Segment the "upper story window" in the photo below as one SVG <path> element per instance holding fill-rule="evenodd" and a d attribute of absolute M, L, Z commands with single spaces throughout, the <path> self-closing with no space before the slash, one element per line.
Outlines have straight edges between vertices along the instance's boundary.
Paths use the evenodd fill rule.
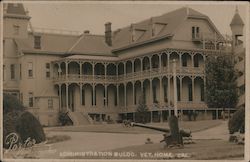
<path fill-rule="evenodd" d="M 28 64 L 28 77 L 31 77 L 29 78 L 33 77 L 33 64 L 34 63 L 30 62 Z"/>
<path fill-rule="evenodd" d="M 34 48 L 37 49 L 41 49 L 41 36 L 34 36 Z"/>
<path fill-rule="evenodd" d="M 192 37 L 193 39 L 198 38 L 200 38 L 200 28 L 196 26 L 193 26 L 192 29 Z"/>
<path fill-rule="evenodd" d="M 11 64 L 10 67 L 11 78 L 12 80 L 15 79 L 15 65 L 13 64 Z"/>
<path fill-rule="evenodd" d="M 50 78 L 50 63 L 46 63 L 46 78 Z"/>
<path fill-rule="evenodd" d="M 16 25 L 13 25 L 14 33 L 14 35 L 19 35 L 20 26 Z"/>

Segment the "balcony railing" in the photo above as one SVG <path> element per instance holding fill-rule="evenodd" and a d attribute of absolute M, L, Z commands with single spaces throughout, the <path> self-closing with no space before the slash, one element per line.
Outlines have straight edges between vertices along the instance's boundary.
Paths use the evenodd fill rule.
<path fill-rule="evenodd" d="M 152 77 L 157 77 L 165 75 L 171 75 L 172 73 L 172 68 L 163 67 L 162 69 L 156 68 L 150 69 L 152 70 L 147 70 L 130 73 L 119 75 L 118 76 L 114 75 L 91 75 L 69 74 L 66 76 L 65 74 L 58 76 L 54 77 L 54 82 L 62 82 L 66 81 L 73 82 L 106 82 L 113 83 L 127 81 L 131 81 L 135 80 L 144 79 Z M 196 75 L 203 76 L 204 74 L 204 67 L 182 67 L 184 68 L 177 67 L 176 70 L 177 75 Z"/>

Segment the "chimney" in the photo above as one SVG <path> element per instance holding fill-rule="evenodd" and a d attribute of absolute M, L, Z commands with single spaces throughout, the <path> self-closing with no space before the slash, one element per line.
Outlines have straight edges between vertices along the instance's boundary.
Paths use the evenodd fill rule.
<path fill-rule="evenodd" d="M 90 34 L 90 31 L 89 30 L 85 30 L 84 33 L 85 34 Z"/>
<path fill-rule="evenodd" d="M 108 46 L 112 46 L 112 33 L 111 26 L 111 22 L 107 22 L 106 24 L 105 22 L 105 42 L 106 42 Z"/>

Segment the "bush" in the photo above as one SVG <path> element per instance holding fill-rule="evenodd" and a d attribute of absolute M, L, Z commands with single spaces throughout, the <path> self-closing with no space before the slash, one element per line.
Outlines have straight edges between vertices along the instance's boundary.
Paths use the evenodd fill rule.
<path fill-rule="evenodd" d="M 6 94 L 4 94 L 3 103 L 3 145 L 4 149 L 9 147 L 5 142 L 6 136 L 7 136 L 11 133 L 17 133 L 19 137 L 19 141 L 16 142 L 20 143 L 19 142 L 23 144 L 24 141 L 29 137 L 36 140 L 36 144 L 46 140 L 44 131 L 40 123 L 30 112 L 24 111 L 24 106 L 18 101 L 16 97 Z"/>
<path fill-rule="evenodd" d="M 244 133 L 245 131 L 245 108 L 241 108 L 237 110 L 232 116 L 228 123 L 229 133 L 232 134 L 236 132 Z"/>
<path fill-rule="evenodd" d="M 3 113 L 6 114 L 9 112 L 13 112 L 14 110 L 19 111 L 23 111 L 24 109 L 24 107 L 16 97 L 12 95 L 7 94 L 3 94 Z"/>
<path fill-rule="evenodd" d="M 23 143 L 27 138 L 35 139 L 36 141 L 36 143 L 40 143 L 46 140 L 45 134 L 43 130 L 42 126 L 38 120 L 29 112 L 24 112 L 20 117 L 17 122 L 16 126 L 16 130 L 19 135 Z"/>

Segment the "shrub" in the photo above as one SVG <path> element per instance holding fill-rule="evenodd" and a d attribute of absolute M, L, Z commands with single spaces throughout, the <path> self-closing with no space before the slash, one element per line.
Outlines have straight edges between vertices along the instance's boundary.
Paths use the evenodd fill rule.
<path fill-rule="evenodd" d="M 6 136 L 10 134 L 11 133 L 17 133 L 19 136 L 20 141 L 17 142 L 23 143 L 28 137 L 29 137 L 36 140 L 36 143 L 41 143 L 39 142 L 45 141 L 45 135 L 42 127 L 38 120 L 30 113 L 26 111 L 24 111 L 24 106 L 20 103 L 16 97 L 6 94 L 4 94 L 3 103 L 3 145 L 4 149 L 9 147 L 5 142 Z"/>
<path fill-rule="evenodd" d="M 229 133 L 232 134 L 236 132 L 239 132 L 244 133 L 245 131 L 244 126 L 245 128 L 245 108 L 241 108 L 237 110 L 232 116 L 228 123 Z"/>
<path fill-rule="evenodd" d="M 35 139 L 36 141 L 36 143 L 40 143 L 46 140 L 45 134 L 43 130 L 42 126 L 38 120 L 29 112 L 24 112 L 19 118 L 16 125 L 16 130 L 19 135 L 23 143 L 27 138 Z"/>
<path fill-rule="evenodd" d="M 3 113 L 6 114 L 9 112 L 11 112 L 15 110 L 19 111 L 23 111 L 24 109 L 24 107 L 16 97 L 12 95 L 7 94 L 3 94 Z"/>

